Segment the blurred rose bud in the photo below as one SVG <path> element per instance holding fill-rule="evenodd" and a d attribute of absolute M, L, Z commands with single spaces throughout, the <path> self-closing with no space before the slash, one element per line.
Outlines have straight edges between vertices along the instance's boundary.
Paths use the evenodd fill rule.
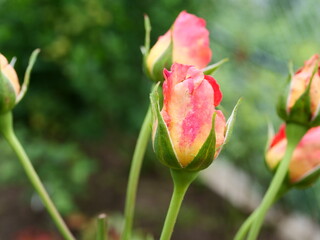
<path fill-rule="evenodd" d="M 15 106 L 17 97 L 20 91 L 20 86 L 18 78 L 16 73 L 14 69 L 8 62 L 6 58 L 1 54 L 0 55 L 0 67 L 1 71 L 0 78 L 0 113 L 4 113 L 11 110 L 14 106 Z"/>
<path fill-rule="evenodd" d="M 308 186 L 316 180 L 320 173 L 320 127 L 316 127 L 308 130 L 294 151 L 290 164 L 289 168 L 288 177 L 288 181 L 289 185 L 299 185 Z M 282 158 L 284 157 L 287 145 L 287 141 L 285 131 L 285 125 L 282 125 L 279 131 L 273 138 L 270 145 L 267 150 L 266 155 L 266 162 L 268 166 L 271 170 L 275 170 Z"/>
<path fill-rule="evenodd" d="M 320 117 L 319 113 L 320 105 L 320 62 L 319 55 L 315 54 L 309 60 L 305 62 L 304 66 L 301 68 L 291 77 L 288 89 L 289 91 L 287 96 L 285 95 L 281 96 L 278 107 L 278 112 L 281 118 L 282 118 L 287 122 L 291 122 L 304 125 L 307 125 L 311 127 L 320 125 Z"/>
<path fill-rule="evenodd" d="M 214 78 L 204 75 L 201 71 L 194 67 L 189 65 L 176 64 L 172 64 L 171 71 L 164 70 L 164 74 L 165 80 L 163 84 L 163 107 L 160 113 L 159 96 L 155 89 L 151 95 L 151 99 L 154 117 L 153 132 L 153 144 L 154 150 L 159 160 L 166 165 L 175 169 L 184 169 L 192 171 L 197 171 L 208 167 L 218 155 L 225 141 L 226 125 L 225 117 L 221 111 L 216 109 L 222 99 L 222 94 L 219 86 Z"/>
<path fill-rule="evenodd" d="M 160 37 L 156 43 L 147 54 L 145 63 L 148 74 L 155 82 L 164 81 L 162 73 L 164 68 L 169 68 L 172 63 L 178 63 L 192 65 L 200 69 L 201 69 L 207 66 L 211 59 L 212 54 L 209 45 L 209 33 L 207 29 L 205 20 L 196 16 L 183 11 L 179 15 L 172 26 L 167 33 Z"/>
<path fill-rule="evenodd" d="M 16 72 L 13 67 L 13 65 L 9 64 L 6 58 L 0 52 L 0 114 L 3 114 L 7 112 L 12 110 L 17 103 L 24 97 L 28 89 L 31 71 L 38 55 L 40 51 L 39 49 L 35 49 L 31 55 L 29 61 L 24 78 L 23 83 L 21 87 Z"/>

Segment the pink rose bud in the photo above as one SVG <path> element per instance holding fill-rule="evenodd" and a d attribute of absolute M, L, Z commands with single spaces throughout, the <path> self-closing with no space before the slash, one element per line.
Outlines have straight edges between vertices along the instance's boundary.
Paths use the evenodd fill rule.
<path fill-rule="evenodd" d="M 2 113 L 6 112 L 10 110 L 15 106 L 17 97 L 20 91 L 20 86 L 18 78 L 16 72 L 13 67 L 9 64 L 6 58 L 1 54 L 0 55 L 0 68 L 1 72 L 0 77 L 0 89 L 1 87 L 0 96 L 0 113 Z"/>
<path fill-rule="evenodd" d="M 320 127 L 315 127 L 308 130 L 294 151 L 290 164 L 288 172 L 288 181 L 289 185 L 309 185 L 315 181 L 320 173 Z M 282 158 L 284 157 L 287 145 L 287 141 L 285 131 L 285 125 L 282 125 L 279 131 L 273 138 L 270 145 L 267 150 L 265 159 L 268 166 L 271 170 L 275 170 Z"/>
<path fill-rule="evenodd" d="M 163 107 L 160 113 L 159 101 L 159 97 L 155 89 L 151 95 L 151 100 L 154 118 L 153 131 L 153 146 L 156 154 L 160 161 L 171 168 L 178 169 L 184 169 L 192 171 L 197 171 L 208 167 L 211 163 L 218 155 L 226 138 L 226 121 L 222 112 L 216 109 L 222 99 L 222 94 L 219 86 L 214 78 L 204 75 L 203 72 L 192 66 L 175 63 L 171 66 L 171 71 L 164 69 L 163 98 Z"/>
<path fill-rule="evenodd" d="M 147 55 L 145 64 L 150 77 L 157 82 L 159 81 L 163 82 L 163 77 L 162 72 L 164 68 L 169 68 L 172 63 L 178 63 L 192 65 L 199 69 L 201 69 L 207 66 L 211 59 L 212 54 L 209 45 L 209 33 L 207 29 L 205 20 L 187 12 L 183 11 L 179 15 L 170 29 L 162 36 L 160 36 L 158 40 Z"/>
<path fill-rule="evenodd" d="M 309 60 L 305 62 L 304 66 L 297 71 L 291 78 L 288 96 L 281 96 L 278 108 L 279 115 L 287 122 L 292 122 L 304 125 L 315 126 L 320 126 L 320 118 L 319 114 L 320 106 L 320 60 L 319 55 L 315 54 Z"/>

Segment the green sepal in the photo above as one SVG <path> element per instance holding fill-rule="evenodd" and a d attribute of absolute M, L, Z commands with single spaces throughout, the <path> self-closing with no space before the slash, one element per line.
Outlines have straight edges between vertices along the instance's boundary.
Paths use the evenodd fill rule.
<path fill-rule="evenodd" d="M 182 167 L 177 158 L 173 147 L 167 127 L 160 112 L 159 99 L 158 86 L 159 88 L 160 83 L 158 83 L 151 92 L 150 96 L 152 113 L 153 113 L 153 124 L 157 124 L 152 127 L 155 128 L 153 135 L 153 148 L 157 158 L 161 163 L 171 168 L 176 169 L 181 169 Z"/>
<path fill-rule="evenodd" d="M 311 171 L 307 173 L 302 177 L 301 178 L 298 182 L 297 182 L 292 186 L 299 188 L 305 188 L 309 187 L 319 178 L 320 174 L 320 166 L 318 166 L 318 167 Z"/>
<path fill-rule="evenodd" d="M 214 113 L 212 119 L 212 127 L 209 135 L 204 143 L 195 157 L 185 168 L 185 170 L 192 171 L 199 171 L 206 168 L 213 162 L 215 153 L 216 151 L 215 147 L 216 143 L 215 128 L 215 121 L 216 113 Z"/>
<path fill-rule="evenodd" d="M 294 74 L 293 62 L 291 61 L 288 62 L 288 67 L 289 73 L 291 76 L 291 78 Z"/>
<path fill-rule="evenodd" d="M 268 150 L 275 135 L 275 131 L 273 126 L 271 122 L 269 120 L 268 122 L 268 132 L 267 134 L 268 136 L 264 151 L 265 154 L 265 156 Z"/>
<path fill-rule="evenodd" d="M 310 105 L 311 105 L 310 96 L 310 83 L 308 87 L 306 90 L 298 99 L 290 110 L 286 121 L 288 124 L 288 122 L 306 126 L 310 126 L 311 116 L 312 115 Z"/>
<path fill-rule="evenodd" d="M 21 89 L 19 94 L 17 97 L 16 104 L 18 104 L 22 99 L 25 95 L 28 89 L 29 84 L 30 80 L 30 75 L 35 62 L 40 51 L 40 49 L 35 49 L 32 53 L 29 59 L 28 65 L 24 76 L 24 81 L 21 87 Z"/>
<path fill-rule="evenodd" d="M 315 117 L 313 121 L 311 123 L 311 127 L 315 127 L 320 126 L 320 112 L 318 112 L 318 113 Z"/>
<path fill-rule="evenodd" d="M 231 114 L 226 123 L 225 138 L 223 145 L 224 145 L 229 141 L 232 134 L 233 129 L 237 114 L 241 101 L 242 103 L 242 98 L 240 98 L 237 102 Z"/>
<path fill-rule="evenodd" d="M 169 69 L 170 69 L 171 65 L 172 65 L 173 51 L 173 43 L 172 39 L 171 39 L 170 43 L 166 50 L 162 53 L 162 55 L 157 58 L 154 64 L 150 73 L 149 73 L 153 81 L 162 83 L 164 82 L 164 78 L 163 73 L 164 68 Z M 172 38 L 172 34 L 171 33 L 171 38 Z"/>
<path fill-rule="evenodd" d="M 148 16 L 148 15 L 145 14 L 144 17 L 145 36 L 145 42 L 143 47 L 141 47 L 142 54 L 143 54 L 144 58 L 144 60 L 149 53 L 150 49 L 150 39 L 151 25 L 150 20 Z"/>
<path fill-rule="evenodd" d="M 285 86 L 283 88 L 286 90 L 282 91 L 282 92 L 279 97 L 278 100 L 276 107 L 277 113 L 279 117 L 285 121 L 286 121 L 288 117 L 287 108 L 287 102 L 288 96 L 290 92 L 290 83 L 292 76 L 290 73 L 286 80 Z"/>
<path fill-rule="evenodd" d="M 144 18 L 145 36 L 145 41 L 144 46 L 141 46 L 140 49 L 143 56 L 143 65 L 142 63 L 144 73 L 146 74 L 149 79 L 153 79 L 152 78 L 147 68 L 146 61 L 148 55 L 150 51 L 150 39 L 151 25 L 149 17 L 145 13 Z"/>
<path fill-rule="evenodd" d="M 0 114 L 3 114 L 13 109 L 16 104 L 16 93 L 14 87 L 9 79 L 0 71 Z"/>
<path fill-rule="evenodd" d="M 206 75 L 210 75 L 212 74 L 222 66 L 225 62 L 229 61 L 229 59 L 227 58 L 225 58 L 216 63 L 210 65 L 202 69 L 202 72 Z"/>

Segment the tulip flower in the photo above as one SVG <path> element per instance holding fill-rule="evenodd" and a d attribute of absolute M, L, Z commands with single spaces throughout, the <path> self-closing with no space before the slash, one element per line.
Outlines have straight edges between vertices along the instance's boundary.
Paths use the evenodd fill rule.
<path fill-rule="evenodd" d="M 304 66 L 301 68 L 294 74 L 290 78 L 290 82 L 288 96 L 281 96 L 278 108 L 278 112 L 281 118 L 283 118 L 287 122 L 291 122 L 304 125 L 310 125 L 310 127 L 319 126 L 320 124 L 320 117 L 319 113 L 320 107 L 320 60 L 319 55 L 315 54 L 309 60 L 305 62 Z"/>
<path fill-rule="evenodd" d="M 154 117 L 153 132 L 153 146 L 156 154 L 160 161 L 166 165 L 174 169 L 185 169 L 193 171 L 198 171 L 209 166 L 213 160 L 217 157 L 222 147 L 226 140 L 227 126 L 225 118 L 222 112 L 216 109 L 222 99 L 222 95 L 219 85 L 213 77 L 204 75 L 203 72 L 193 66 L 174 63 L 171 68 L 172 71 L 164 70 L 163 96 L 164 100 L 163 107 L 161 113 L 156 90 L 151 95 L 151 99 Z"/>
<path fill-rule="evenodd" d="M 212 54 L 209 45 L 209 33 L 207 29 L 205 20 L 185 11 L 182 11 L 179 15 L 170 29 L 162 36 L 161 35 L 156 43 L 147 54 L 145 62 L 147 71 L 150 76 L 153 80 L 163 82 L 162 72 L 164 68 L 169 68 L 172 63 L 178 63 L 192 65 L 200 69 L 201 69 L 207 66 L 211 59 Z"/>
<path fill-rule="evenodd" d="M 6 58 L 1 53 L 0 55 L 0 83 L 1 87 L 0 96 L 0 113 L 2 113 L 6 112 L 10 110 L 15 106 L 17 97 L 20 91 L 20 86 L 18 78 L 16 72 L 13 67 L 9 64 Z"/>
<path fill-rule="evenodd" d="M 315 178 L 319 174 L 320 166 L 320 127 L 316 127 L 308 130 L 308 131 L 303 137 L 295 149 L 292 156 L 289 167 L 288 174 L 288 178 L 289 185 L 297 184 L 302 182 L 305 184 L 310 184 Z M 279 131 L 272 140 L 270 145 L 267 150 L 266 155 L 266 162 L 269 168 L 273 170 L 277 167 L 282 158 L 284 157 L 287 145 L 287 140 L 285 132 L 285 125 L 282 125 Z"/>

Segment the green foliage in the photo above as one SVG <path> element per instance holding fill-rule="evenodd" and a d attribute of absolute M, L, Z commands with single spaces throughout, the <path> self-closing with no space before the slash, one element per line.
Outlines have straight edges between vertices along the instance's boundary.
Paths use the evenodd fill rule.
<path fill-rule="evenodd" d="M 23 137 L 26 149 L 57 203 L 66 212 L 71 211 L 72 196 L 82 195 L 86 188 L 87 180 L 95 165 L 74 142 L 79 142 L 93 146 L 92 141 L 102 140 L 105 135 L 116 132 L 118 140 L 129 135 L 134 138 L 140 126 L 148 105 L 148 96 L 151 85 L 142 72 L 142 58 L 139 47 L 144 43 L 143 13 L 148 14 L 152 25 L 151 47 L 160 34 L 164 34 L 180 11 L 184 9 L 206 19 L 210 34 L 214 62 L 226 57 L 230 60 L 213 74 L 220 85 L 224 95 L 223 103 L 226 117 L 230 114 L 236 100 L 243 97 L 230 143 L 224 149 L 221 154 L 248 171 L 265 187 L 269 183 L 270 175 L 264 165 L 262 156 L 267 138 L 267 119 L 277 125 L 281 122 L 276 115 L 275 106 L 287 74 L 287 62 L 292 60 L 296 68 L 314 53 L 319 51 L 320 32 L 316 26 L 320 21 L 317 0 L 251 1 L 217 1 L 179 0 L 142 1 L 138 0 L 55 0 L 0 0 L 0 51 L 9 58 L 17 56 L 16 68 L 21 81 L 31 52 L 39 47 L 41 51 L 31 76 L 30 88 L 27 95 L 15 110 L 15 120 L 24 131 Z M 19 180 L 20 184 L 29 185 L 11 150 L 0 140 L 0 183 L 7 184 Z M 298 204 L 306 197 L 311 202 L 320 197 L 311 190 L 303 192 L 294 192 L 287 201 L 293 206 L 305 210 L 303 204 Z M 130 147 L 120 147 L 124 152 L 122 161 L 128 161 L 131 151 Z M 316 184 L 313 191 L 319 193 L 320 185 Z"/>
<path fill-rule="evenodd" d="M 93 159 L 89 158 L 82 153 L 77 145 L 72 143 L 63 144 L 47 140 L 48 141 L 43 141 L 43 139 L 31 136 L 27 131 L 19 131 L 20 134 L 18 134 L 21 139 L 32 162 L 40 177 L 61 213 L 66 214 L 76 210 L 75 198 L 81 197 L 87 188 L 86 184 L 91 173 L 95 170 L 96 164 Z M 24 185 L 29 193 L 34 193 L 34 191 L 29 183 L 25 174 L 17 158 L 11 149 L 3 139 L 1 139 L 0 146 L 2 150 L 0 154 L 0 185 L 11 185 L 17 182 Z"/>
<path fill-rule="evenodd" d="M 320 21 L 320 17 L 315 7 L 316 1 L 287 1 L 222 1 L 215 4 L 215 10 L 213 15 L 211 9 L 204 5 L 200 5 L 198 10 L 207 21 L 211 35 L 214 61 L 226 57 L 231 60 L 213 75 L 221 86 L 224 97 L 222 103 L 225 109 L 232 109 L 235 99 L 242 96 L 243 100 L 240 108 L 235 126 L 234 133 L 229 143 L 221 154 L 226 156 L 240 167 L 245 169 L 262 184 L 262 191 L 268 186 L 271 176 L 263 163 L 263 149 L 267 140 L 267 121 L 271 121 L 275 126 L 279 126 L 280 120 L 276 115 L 276 104 L 278 97 L 284 90 L 284 86 L 288 72 L 287 67 L 288 62 L 292 61 L 295 65 L 295 69 L 302 65 L 305 60 L 315 53 L 319 53 L 320 48 L 318 42 L 320 32 L 314 27 L 315 23 Z M 316 202 L 316 198 L 307 192 L 295 193 L 302 195 L 294 201 L 297 209 L 303 209 L 298 200 L 304 196 L 312 198 Z M 319 185 L 315 185 L 313 191 L 319 191 Z"/>

